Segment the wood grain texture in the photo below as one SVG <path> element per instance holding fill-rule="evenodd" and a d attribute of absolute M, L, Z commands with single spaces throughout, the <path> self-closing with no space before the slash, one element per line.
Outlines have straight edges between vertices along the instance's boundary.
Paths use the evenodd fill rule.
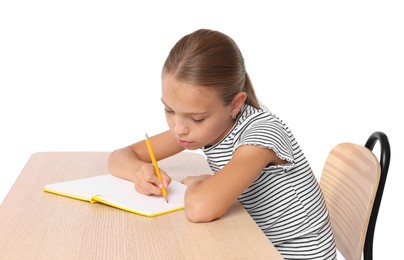
<path fill-rule="evenodd" d="M 137 215 L 101 204 L 93 204 L 48 193 L 42 191 L 42 187 L 46 184 L 93 176 L 107 173 L 107 160 L 109 153 L 105 152 L 50 152 L 33 154 L 0 206 L 0 250 L 2 259 L 235 259 L 282 259 L 278 252 L 240 204 L 236 202 L 221 219 L 208 223 L 192 223 L 187 220 L 183 210 L 151 218 Z M 160 167 L 166 171 L 176 180 L 180 180 L 187 175 L 196 175 L 211 172 L 204 158 L 200 154 L 184 153 L 175 157 L 159 162 Z"/>
<path fill-rule="evenodd" d="M 344 143 L 336 146 L 330 153 L 325 164 L 320 181 L 320 184 L 324 194 L 331 221 L 338 250 L 343 255 L 345 259 L 361 259 L 364 245 L 364 241 L 375 196 L 380 176 L 380 165 L 378 160 L 372 152 L 364 146 L 348 143 Z"/>

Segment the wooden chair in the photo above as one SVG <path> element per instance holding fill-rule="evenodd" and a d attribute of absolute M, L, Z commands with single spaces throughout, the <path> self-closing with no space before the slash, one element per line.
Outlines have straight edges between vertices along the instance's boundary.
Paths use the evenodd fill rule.
<path fill-rule="evenodd" d="M 374 132 L 369 138 L 365 146 L 349 143 L 343 143 L 338 145 L 332 149 L 327 158 L 320 180 L 320 185 L 323 191 L 327 207 L 328 208 L 337 248 L 343 257 L 348 260 L 361 260 L 362 252 L 365 260 L 372 259 L 373 240 L 374 230 L 386 179 L 390 160 L 390 146 L 387 136 L 382 132 Z M 372 151 L 377 140 L 380 142 L 380 159 L 379 161 Z"/>

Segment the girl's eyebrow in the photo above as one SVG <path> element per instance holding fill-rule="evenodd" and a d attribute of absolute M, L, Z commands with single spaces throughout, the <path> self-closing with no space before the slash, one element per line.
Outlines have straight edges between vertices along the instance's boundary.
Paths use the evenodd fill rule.
<path fill-rule="evenodd" d="M 194 115 L 205 115 L 209 113 L 210 112 L 197 112 L 199 113 L 195 112 L 187 112 L 189 113 L 185 113 L 183 114 Z M 161 101 L 165 107 L 171 110 L 173 109 L 165 103 L 161 97 Z"/>
<path fill-rule="evenodd" d="M 160 99 L 164 106 L 167 106 L 165 107 L 170 108 L 163 100 L 162 98 Z"/>

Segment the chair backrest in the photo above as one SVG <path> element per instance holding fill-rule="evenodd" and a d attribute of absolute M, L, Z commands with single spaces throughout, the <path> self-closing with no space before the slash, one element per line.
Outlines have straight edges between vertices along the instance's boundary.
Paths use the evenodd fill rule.
<path fill-rule="evenodd" d="M 338 145 L 332 149 L 327 158 L 320 180 L 320 185 L 323 191 L 331 222 L 338 251 L 343 255 L 345 259 L 361 259 L 362 252 L 364 252 L 365 259 L 372 259 L 372 249 L 374 229 L 388 168 L 390 157 L 390 149 L 387 137 L 381 144 L 382 159 L 379 161 L 372 151 L 375 142 L 386 135 L 380 132 L 375 132 L 371 136 L 365 146 L 349 143 L 343 143 Z M 384 167 L 384 172 L 380 169 Z M 365 249 L 365 240 L 366 244 L 367 249 Z M 386 157 L 386 149 L 388 153 Z M 384 175 L 381 176 L 382 171 Z"/>

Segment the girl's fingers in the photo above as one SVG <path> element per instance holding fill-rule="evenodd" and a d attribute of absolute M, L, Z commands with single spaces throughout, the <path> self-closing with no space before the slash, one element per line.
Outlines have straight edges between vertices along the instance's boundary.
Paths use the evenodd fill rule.
<path fill-rule="evenodd" d="M 153 194 L 156 195 L 161 195 L 161 189 L 164 187 L 168 187 L 168 186 L 171 182 L 171 178 L 164 171 L 160 169 L 160 173 L 162 178 L 162 180 L 159 179 L 156 174 L 154 168 L 151 164 L 145 164 L 142 168 L 142 170 L 141 177 L 138 183 L 138 185 L 135 185 L 136 190 L 141 193 L 149 195 Z"/>
<path fill-rule="evenodd" d="M 145 182 L 143 182 L 142 185 L 135 185 L 135 189 L 140 193 L 148 195 L 160 195 L 162 190 L 155 185 L 151 183 Z"/>
<path fill-rule="evenodd" d="M 166 172 L 160 169 L 160 171 L 162 179 L 162 184 L 164 187 L 168 187 L 171 182 L 171 180 L 172 180 L 170 176 L 168 176 Z"/>

